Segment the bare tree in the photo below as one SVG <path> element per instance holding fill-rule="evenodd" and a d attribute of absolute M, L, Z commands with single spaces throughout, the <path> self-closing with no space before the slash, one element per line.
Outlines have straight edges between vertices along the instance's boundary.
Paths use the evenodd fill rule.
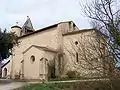
<path fill-rule="evenodd" d="M 72 60 L 73 64 L 72 64 L 75 69 L 79 71 L 80 71 L 81 74 L 84 74 L 85 77 L 91 77 L 95 76 L 100 77 L 108 77 L 108 72 L 113 73 L 114 73 L 114 69 L 113 69 L 115 66 L 113 62 L 113 60 L 109 54 L 108 51 L 108 45 L 106 43 L 105 39 L 106 39 L 109 38 L 103 35 L 102 36 L 100 32 L 97 32 L 93 30 L 89 35 L 85 35 L 84 37 L 84 34 L 83 34 L 79 36 L 78 37 L 77 42 L 73 42 L 75 41 L 71 38 L 73 38 L 72 36 L 69 40 L 71 45 L 71 50 L 70 47 L 65 47 L 65 49 L 69 55 L 70 57 L 71 55 L 70 60 Z M 80 39 L 81 37 L 82 39 L 82 40 Z M 83 73 L 81 72 L 82 70 L 83 72 Z M 84 72 L 85 70 L 86 72 L 86 73 Z M 104 39 L 102 39 L 103 37 Z M 111 72 L 110 70 L 111 68 Z"/>
<path fill-rule="evenodd" d="M 109 37 L 107 41 L 106 40 L 107 45 L 108 43 L 109 49 L 110 54 L 112 54 L 116 62 L 119 62 L 120 57 L 119 53 L 120 55 L 120 16 L 119 1 L 117 4 L 117 0 L 93 0 L 88 2 L 88 0 L 84 0 L 84 2 L 80 1 L 80 4 L 82 9 L 81 9 L 84 15 L 91 19 L 92 21 L 92 23 L 94 27 L 97 30 L 101 31 L 101 32 Z"/>
<path fill-rule="evenodd" d="M 108 50 L 109 50 L 108 46 L 106 42 L 107 37 L 100 32 L 93 30 L 91 33 L 87 34 L 86 33 L 80 34 L 76 40 L 73 39 L 77 37 L 71 36 L 73 37 L 68 38 L 68 42 L 66 42 L 66 44 L 69 43 L 71 44 L 68 44 L 72 46 L 68 47 L 68 45 L 66 45 L 65 50 L 68 55 L 70 56 L 72 56 L 68 59 L 72 61 L 72 65 L 70 62 L 70 66 L 73 66 L 74 70 L 76 70 L 79 75 L 83 77 L 92 78 L 99 78 L 97 79 L 106 78 L 110 80 L 105 82 L 108 82 L 111 88 L 111 90 L 115 90 L 113 88 L 113 86 L 118 83 L 112 82 L 117 78 L 118 80 L 119 76 L 119 73 L 116 72 L 114 59 L 113 58 L 109 53 Z M 75 42 L 76 41 L 78 42 Z"/>

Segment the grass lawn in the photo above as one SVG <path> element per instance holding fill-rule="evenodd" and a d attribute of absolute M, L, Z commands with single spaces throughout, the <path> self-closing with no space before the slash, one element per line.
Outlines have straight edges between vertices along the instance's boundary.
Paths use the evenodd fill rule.
<path fill-rule="evenodd" d="M 60 90 L 64 88 L 65 87 L 63 83 L 58 83 L 60 84 L 33 84 L 27 85 L 17 89 L 13 89 L 16 90 Z M 69 85 L 68 86 L 69 88 Z"/>
<path fill-rule="evenodd" d="M 81 82 L 67 83 L 54 83 L 44 84 L 46 83 L 42 84 L 33 84 L 27 85 L 17 89 L 13 89 L 16 90 L 111 90 L 110 88 L 109 84 L 107 83 L 109 82 L 102 82 L 98 81 L 100 82 L 96 81 L 92 82 L 93 81 L 89 82 L 91 81 L 87 82 Z M 119 86 L 120 80 L 119 83 L 117 82 L 114 87 L 114 89 L 111 89 L 114 90 L 120 90 L 120 84 Z"/>

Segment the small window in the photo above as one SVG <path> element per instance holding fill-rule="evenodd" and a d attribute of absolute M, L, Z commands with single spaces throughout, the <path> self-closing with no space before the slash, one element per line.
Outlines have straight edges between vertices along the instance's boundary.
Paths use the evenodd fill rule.
<path fill-rule="evenodd" d="M 75 45 L 78 45 L 78 41 L 75 41 Z"/>
<path fill-rule="evenodd" d="M 35 56 L 32 55 L 30 58 L 31 62 L 33 63 L 35 60 Z"/>
<path fill-rule="evenodd" d="M 71 28 L 71 22 L 69 22 L 69 28 Z"/>
<path fill-rule="evenodd" d="M 75 26 L 76 27 L 74 23 L 73 24 L 73 30 L 75 30 Z"/>
<path fill-rule="evenodd" d="M 76 51 L 76 61 L 78 62 L 79 61 L 78 57 L 78 53 Z"/>

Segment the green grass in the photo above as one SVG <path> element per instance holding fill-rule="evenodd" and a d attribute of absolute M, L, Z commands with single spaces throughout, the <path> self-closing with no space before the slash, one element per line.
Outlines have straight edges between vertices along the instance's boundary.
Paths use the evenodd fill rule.
<path fill-rule="evenodd" d="M 59 84 L 33 84 L 24 86 L 20 88 L 14 90 L 60 90 L 64 88 L 64 87 L 63 83 Z"/>
<path fill-rule="evenodd" d="M 65 83 L 54 83 L 44 84 L 46 83 L 42 84 L 33 84 L 27 85 L 17 89 L 13 89 L 16 90 L 111 90 L 111 87 L 109 85 L 111 84 L 107 82 L 109 81 L 100 82 L 102 81 L 89 81 L 87 82 L 79 82 Z M 112 90 L 120 90 L 120 84 L 119 86 L 120 81 L 114 81 L 113 84 L 113 89 Z"/>

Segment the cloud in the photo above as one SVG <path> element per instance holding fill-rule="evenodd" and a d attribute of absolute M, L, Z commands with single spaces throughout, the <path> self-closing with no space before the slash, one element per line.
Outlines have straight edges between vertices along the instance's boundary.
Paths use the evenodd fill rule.
<path fill-rule="evenodd" d="M 19 22 L 20 26 L 21 25 L 25 22 L 26 18 L 26 16 L 30 16 L 31 19 L 35 28 L 40 29 L 38 28 L 44 27 L 48 25 L 53 24 L 57 22 L 68 20 L 72 20 L 76 22 L 80 27 L 81 28 L 88 28 L 89 26 L 87 19 L 83 19 L 83 18 L 80 13 L 80 8 L 78 0 L 2 0 L 0 6 L 1 17 L 0 18 L 0 27 L 5 28 L 10 28 L 15 22 Z"/>

